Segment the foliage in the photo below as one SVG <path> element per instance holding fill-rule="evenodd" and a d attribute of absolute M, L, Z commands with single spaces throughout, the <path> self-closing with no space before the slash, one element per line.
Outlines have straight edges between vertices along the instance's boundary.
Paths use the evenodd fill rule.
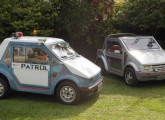
<path fill-rule="evenodd" d="M 78 50 L 83 49 L 86 45 L 86 50 L 89 48 L 95 49 L 94 54 L 96 53 L 96 48 L 101 47 L 105 37 L 109 34 L 119 32 L 116 30 L 116 26 L 119 26 L 119 28 L 138 30 L 148 30 L 153 33 L 157 33 L 161 29 L 165 29 L 165 23 L 164 21 L 165 17 L 165 13 L 164 4 L 158 0 L 126 0 L 126 2 L 122 3 L 121 0 L 118 0 L 114 8 L 114 0 L 26 0 L 22 1 L 18 0 L 0 0 L 0 41 L 7 37 L 11 36 L 11 33 L 18 31 L 22 31 L 26 35 L 32 35 L 32 32 L 35 28 L 38 32 L 38 36 L 50 36 L 63 38 L 71 43 L 72 46 Z"/>
<path fill-rule="evenodd" d="M 97 19 L 99 21 L 105 20 L 106 19 L 112 15 L 113 14 L 112 9 L 113 11 L 114 0 L 86 0 L 89 5 L 90 3 L 90 5 L 93 9 L 93 11 L 95 15 L 95 19 Z"/>
<path fill-rule="evenodd" d="M 114 1 L 112 0 L 86 0 L 88 3 L 92 8 L 93 18 L 94 18 L 92 23 L 91 23 L 89 28 L 90 28 L 88 35 L 88 40 L 89 44 L 91 44 L 95 43 L 95 47 L 99 47 L 101 48 L 104 41 L 105 36 L 107 36 L 107 35 L 112 33 L 116 33 L 117 31 L 114 27 L 114 21 L 112 15 L 113 17 L 113 9 Z"/>
<path fill-rule="evenodd" d="M 102 1 L 94 0 L 91 1 L 87 0 L 80 1 L 74 0 L 51 0 L 47 1 L 43 0 L 26 0 L 22 1 L 18 0 L 1 0 L 0 3 L 0 38 L 1 42 L 4 38 L 11 36 L 11 33 L 18 31 L 22 31 L 26 35 L 32 35 L 32 32 L 35 28 L 38 32 L 38 36 L 49 36 L 60 37 L 70 42 L 73 47 L 80 48 L 86 46 L 94 46 L 92 47 L 98 46 L 103 42 L 103 38 L 108 34 L 114 32 L 112 16 L 113 12 L 113 4 L 114 4 L 113 0 L 100 0 Z"/>
<path fill-rule="evenodd" d="M 116 10 L 116 18 L 118 25 L 122 26 L 120 27 L 125 27 L 130 28 L 136 30 L 140 30 L 142 31 L 147 30 L 153 33 L 153 34 L 157 33 L 161 28 L 165 29 L 165 7 L 164 9 L 165 4 L 161 2 L 159 1 L 161 0 L 128 0 L 121 6 L 117 5 Z"/>
<path fill-rule="evenodd" d="M 55 23 L 58 22 L 59 18 L 58 17 L 59 12 L 58 11 L 56 8 L 58 0 L 55 0 L 52 2 L 39 1 L 39 2 L 32 0 L 26 0 L 22 1 L 18 0 L 1 0 L 0 3 L 0 39 L 2 40 L 7 37 L 11 35 L 11 33 L 17 31 L 21 31 L 26 35 L 32 35 L 32 31 L 35 29 L 39 30 L 39 35 L 48 36 L 52 35 L 55 30 Z"/>
<path fill-rule="evenodd" d="M 80 3 L 75 0 L 61 0 L 60 3 L 60 17 L 62 21 L 60 24 L 62 26 L 61 30 L 67 32 L 67 36 L 72 45 L 77 42 L 82 42 L 79 39 L 87 34 L 88 30 L 88 26 L 89 26 L 91 20 L 91 16 L 92 16 L 90 13 L 91 10 L 89 6 L 84 2 L 83 1 Z M 64 37 L 66 36 L 61 36 Z"/>
<path fill-rule="evenodd" d="M 112 11 L 113 5 L 113 0 L 100 0 L 102 1 L 95 0 L 91 0 L 93 1 L 88 0 L 77 2 L 77 0 L 70 0 L 68 1 L 64 0 L 60 0 L 60 17 L 63 22 L 59 23 L 61 27 L 61 29 L 58 34 L 60 37 L 64 38 L 69 41 L 74 49 L 83 55 L 87 56 L 90 60 L 90 58 L 95 58 L 96 52 L 97 47 L 102 47 L 102 44 L 104 40 L 104 37 L 111 33 L 113 33 L 116 31 L 113 27 L 112 13 L 114 12 Z"/>

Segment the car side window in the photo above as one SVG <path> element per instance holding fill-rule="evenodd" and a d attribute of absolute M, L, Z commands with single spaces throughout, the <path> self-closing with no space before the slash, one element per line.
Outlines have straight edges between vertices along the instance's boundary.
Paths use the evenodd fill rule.
<path fill-rule="evenodd" d="M 48 64 L 48 58 L 46 53 L 40 48 L 33 48 L 27 47 L 26 50 L 26 62 L 29 63 L 36 63 L 39 64 L 37 63 L 42 64 Z"/>
<path fill-rule="evenodd" d="M 113 41 L 108 41 L 107 44 L 107 51 L 113 53 L 117 53 L 122 54 L 122 49 L 121 45 L 117 42 Z"/>
<path fill-rule="evenodd" d="M 20 63 L 25 63 L 25 47 L 14 47 L 13 52 L 13 62 Z"/>
<path fill-rule="evenodd" d="M 46 53 L 40 48 L 24 47 L 14 47 L 14 48 L 13 52 L 14 51 L 13 59 L 14 57 L 13 62 L 20 63 L 26 63 L 41 64 L 48 64 L 48 58 Z"/>
<path fill-rule="evenodd" d="M 4 59 L 4 63 L 9 67 L 10 63 L 10 48 L 7 53 L 7 54 Z"/>
<path fill-rule="evenodd" d="M 113 44 L 113 42 L 111 41 L 107 41 L 107 51 L 110 52 L 110 49 Z"/>

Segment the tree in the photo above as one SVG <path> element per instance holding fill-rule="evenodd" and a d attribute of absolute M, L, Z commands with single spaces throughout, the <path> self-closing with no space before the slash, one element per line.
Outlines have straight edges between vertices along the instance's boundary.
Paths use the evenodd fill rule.
<path fill-rule="evenodd" d="M 113 17 L 113 9 L 114 1 L 112 0 L 54 0 L 22 0 L 24 1 L 16 0 L 0 0 L 0 38 L 1 42 L 4 38 L 11 36 L 11 33 L 18 31 L 24 32 L 24 35 L 32 35 L 32 32 L 35 28 L 38 32 L 37 36 L 50 36 L 64 38 L 64 40 L 69 41 L 72 46 L 81 53 L 89 53 L 89 51 L 93 51 L 92 55 L 95 55 L 97 47 L 102 46 L 103 40 L 104 42 L 104 37 L 111 33 L 117 32 L 116 31 L 113 26 L 114 22 Z"/>
<path fill-rule="evenodd" d="M 20 31 L 24 33 L 26 35 L 32 35 L 32 31 L 35 29 L 37 29 L 39 33 L 37 34 L 44 36 L 49 36 L 53 35 L 53 34 L 56 29 L 55 22 L 56 24 L 59 20 L 59 16 L 58 18 L 59 11 L 57 10 L 57 6 L 58 0 L 54 0 L 54 2 L 38 1 L 39 2 L 32 0 L 26 0 L 22 1 L 18 0 L 1 0 L 0 7 L 0 37 L 1 41 L 5 38 L 11 36 L 11 33 L 16 31 Z"/>
<path fill-rule="evenodd" d="M 153 34 L 157 34 L 162 28 L 165 29 L 165 7 L 164 9 L 165 4 L 163 3 L 159 0 L 128 0 L 121 6 L 117 6 L 116 11 L 116 19 L 119 26 L 124 27 L 128 29 L 130 28 L 135 30 L 148 31 L 152 32 Z"/>

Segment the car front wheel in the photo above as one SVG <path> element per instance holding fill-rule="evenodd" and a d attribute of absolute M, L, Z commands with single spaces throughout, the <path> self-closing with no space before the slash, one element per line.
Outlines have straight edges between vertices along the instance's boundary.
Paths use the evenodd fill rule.
<path fill-rule="evenodd" d="M 129 67 L 130 68 L 126 68 L 124 75 L 126 84 L 130 86 L 137 86 L 139 82 L 138 81 L 136 77 L 134 69 Z"/>
<path fill-rule="evenodd" d="M 71 104 L 75 104 L 79 102 L 80 100 L 80 95 L 79 91 L 77 87 L 74 83 L 70 82 L 61 82 L 63 83 L 59 83 L 61 84 L 57 87 L 56 92 L 57 97 L 61 103 L 65 104 L 69 104 L 67 105 Z"/>

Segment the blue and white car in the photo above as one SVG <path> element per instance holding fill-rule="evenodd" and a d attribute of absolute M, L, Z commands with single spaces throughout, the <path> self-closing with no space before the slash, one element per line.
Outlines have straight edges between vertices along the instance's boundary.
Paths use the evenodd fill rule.
<path fill-rule="evenodd" d="M 78 54 L 70 47 L 68 43 L 61 39 L 56 38 L 31 36 L 23 37 L 22 33 L 16 33 L 10 38 L 5 39 L 2 43 L 0 47 L 0 97 L 1 99 L 6 97 L 11 89 L 11 90 L 35 93 L 45 94 L 50 95 L 56 95 L 60 102 L 64 104 L 74 104 L 81 100 L 82 95 L 91 95 L 97 92 L 102 86 L 103 78 L 101 75 L 101 69 L 96 65 L 87 59 L 82 56 Z"/>

